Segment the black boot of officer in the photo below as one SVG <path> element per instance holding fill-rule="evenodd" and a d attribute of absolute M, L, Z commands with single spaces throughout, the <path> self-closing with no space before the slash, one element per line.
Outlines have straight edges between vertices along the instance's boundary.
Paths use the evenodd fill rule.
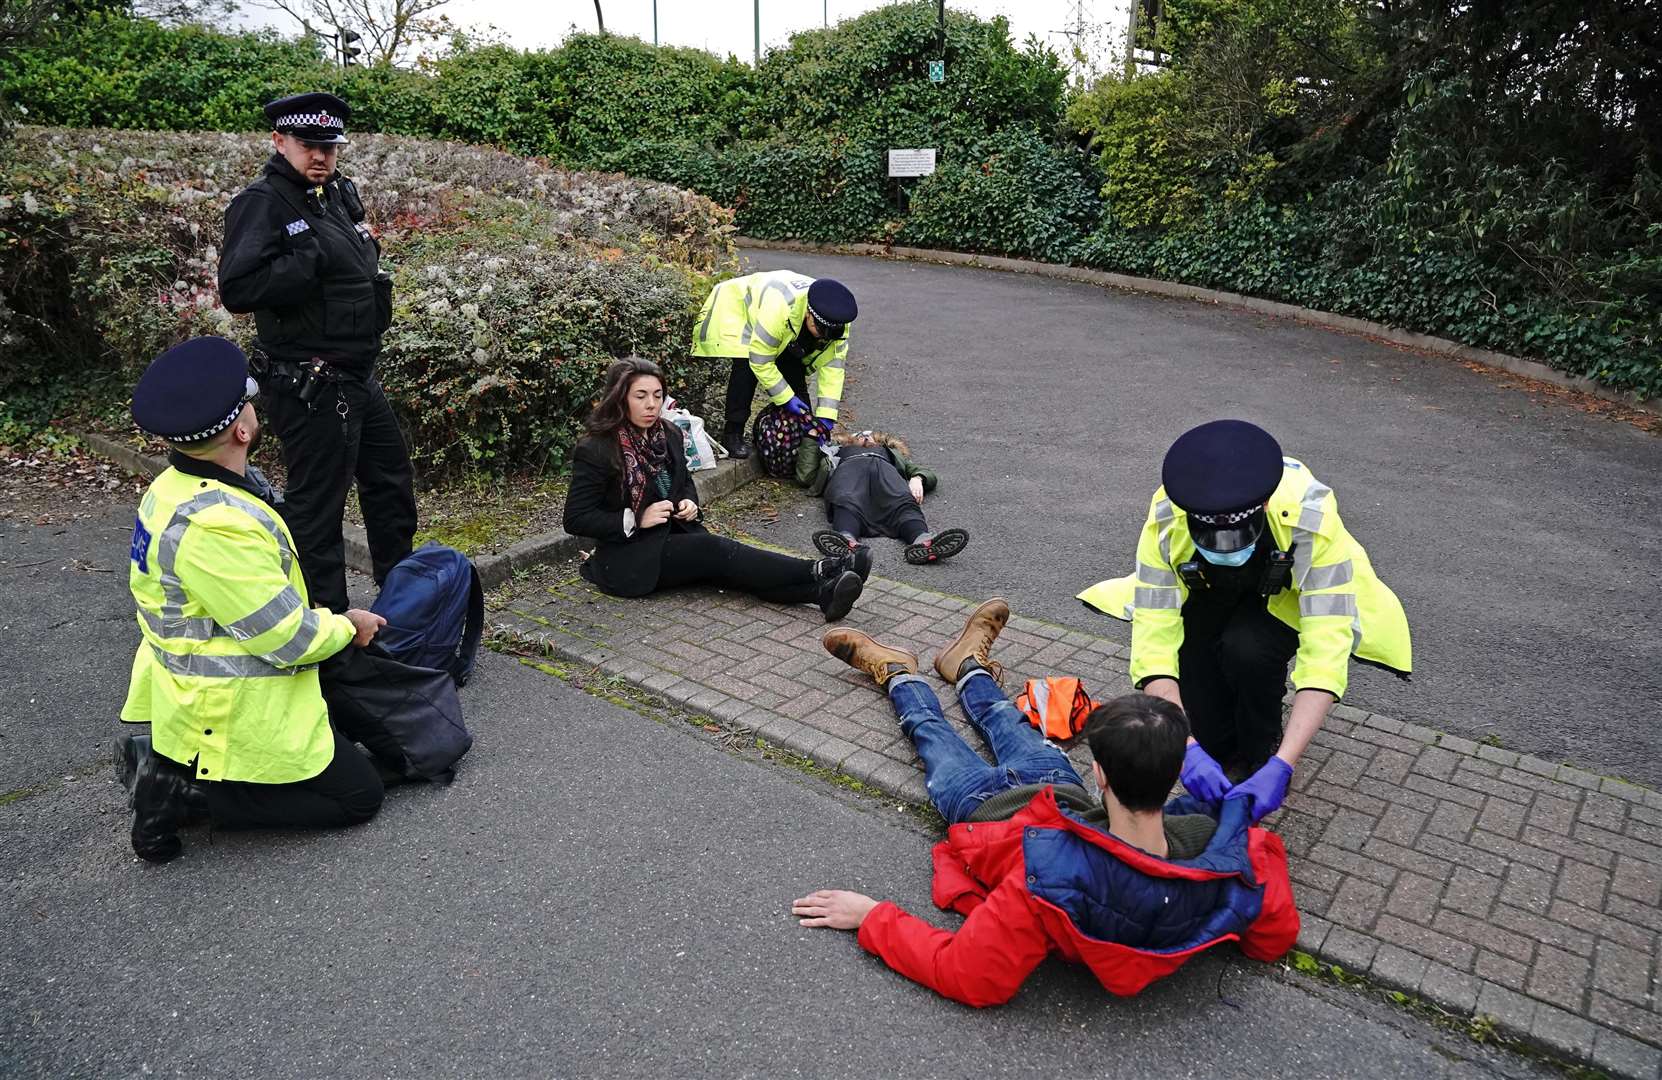
<path fill-rule="evenodd" d="M 178 831 L 207 818 L 207 796 L 191 777 L 189 769 L 154 752 L 148 735 L 122 735 L 116 743 L 116 777 L 129 791 L 129 805 L 133 815 L 131 841 L 135 854 L 149 862 L 166 863 L 177 857 L 183 851 Z"/>

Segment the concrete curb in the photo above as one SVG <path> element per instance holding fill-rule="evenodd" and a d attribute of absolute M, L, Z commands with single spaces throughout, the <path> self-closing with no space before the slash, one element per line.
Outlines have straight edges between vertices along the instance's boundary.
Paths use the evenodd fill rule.
<path fill-rule="evenodd" d="M 560 529 L 524 539 L 502 552 L 485 555 L 473 560 L 483 588 L 489 590 L 504 584 L 518 571 L 572 556 L 581 548 L 583 540 Z M 701 499 L 707 502 L 732 493 L 762 475 L 754 457 L 743 461 L 728 459 L 719 463 L 715 470 L 694 475 Z M 153 477 L 168 467 L 166 461 L 95 433 L 81 432 L 76 435 L 96 453 L 137 474 Z M 343 525 L 346 564 L 352 569 L 365 574 L 372 573 L 372 561 L 364 528 L 347 523 Z"/>
<path fill-rule="evenodd" d="M 832 254 L 860 255 L 1016 272 L 1104 286 L 1141 293 L 1227 305 L 1278 317 L 1294 319 L 1341 331 L 1371 336 L 1402 346 L 1463 360 L 1469 360 L 1645 411 L 1662 413 L 1662 398 L 1641 398 L 1611 389 L 1589 379 L 1567 375 L 1549 365 L 1363 319 L 1331 313 L 1251 296 L 1143 277 L 1029 260 L 952 251 L 863 243 L 824 244 L 739 237 L 734 242 L 741 247 Z"/>

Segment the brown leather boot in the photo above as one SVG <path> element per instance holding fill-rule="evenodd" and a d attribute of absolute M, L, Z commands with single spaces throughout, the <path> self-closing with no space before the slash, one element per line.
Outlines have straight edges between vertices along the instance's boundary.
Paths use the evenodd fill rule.
<path fill-rule="evenodd" d="M 821 642 L 829 653 L 854 668 L 870 675 L 880 688 L 885 686 L 888 680 L 898 674 L 917 674 L 918 658 L 912 653 L 882 645 L 863 632 L 848 627 L 838 627 L 826 632 Z"/>
<path fill-rule="evenodd" d="M 1002 681 L 1003 671 L 1002 665 L 990 659 L 990 648 L 1010 618 L 1009 606 L 1005 600 L 995 597 L 980 604 L 970 615 L 963 630 L 955 641 L 937 654 L 934 663 L 935 669 L 942 679 L 950 683 L 956 683 L 964 661 L 973 658 L 986 668 L 996 681 Z"/>

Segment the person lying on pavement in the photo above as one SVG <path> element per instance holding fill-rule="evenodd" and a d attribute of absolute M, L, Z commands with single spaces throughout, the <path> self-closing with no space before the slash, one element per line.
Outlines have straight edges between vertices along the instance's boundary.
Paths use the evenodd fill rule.
<path fill-rule="evenodd" d="M 924 764 L 929 799 L 949 824 L 948 837 L 934 849 L 934 902 L 968 916 L 956 933 L 934 927 L 890 902 L 841 889 L 819 889 L 792 902 L 803 926 L 857 930 L 860 945 L 906 976 L 960 1003 L 981 1007 L 1005 1003 L 1051 951 L 1087 966 L 1107 991 L 1132 995 L 1204 950 L 1231 939 L 1252 959 L 1273 962 L 1293 946 L 1299 928 L 1283 846 L 1277 835 L 1250 825 L 1247 799 L 1225 798 L 1215 815 L 1189 796 L 1166 802 L 1181 767 L 1189 728 L 1181 710 L 1167 701 L 1134 692 L 1093 709 L 1085 727 L 1099 799 L 1094 798 L 1064 752 L 1046 742 L 1000 690 L 989 649 L 1010 615 L 1006 602 L 994 598 L 974 611 L 958 639 L 935 657 L 936 674 L 956 686 L 965 714 L 996 757 L 991 765 L 969 747 L 945 718 L 933 689 L 918 675 L 917 656 L 845 627 L 825 634 L 826 650 L 871 677 L 887 695 Z"/>
<path fill-rule="evenodd" d="M 902 541 L 906 563 L 925 566 L 961 553 L 970 538 L 963 528 L 951 528 L 938 533 L 930 532 L 922 510 L 925 495 L 939 487 L 935 472 L 912 463 L 905 441 L 886 433 L 869 430 L 854 433 L 838 427 L 824 444 L 805 438 L 795 454 L 794 480 L 812 495 L 823 497 L 831 529 L 818 532 L 813 537 L 816 547 L 827 555 L 840 555 L 859 547 L 861 538 L 884 535 Z"/>

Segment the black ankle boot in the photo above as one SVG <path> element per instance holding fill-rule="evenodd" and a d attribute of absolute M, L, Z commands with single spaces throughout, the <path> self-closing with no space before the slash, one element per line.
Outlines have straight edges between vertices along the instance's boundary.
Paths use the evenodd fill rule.
<path fill-rule="evenodd" d="M 818 603 L 827 622 L 836 622 L 847 616 L 862 591 L 863 583 L 859 575 L 853 571 L 838 568 L 822 576 L 819 584 Z"/>
<path fill-rule="evenodd" d="M 842 556 L 837 560 L 843 569 L 856 573 L 863 583 L 868 580 L 873 564 L 873 551 L 869 545 L 861 545 L 851 549 L 847 554 Z"/>
<path fill-rule="evenodd" d="M 725 433 L 724 443 L 731 458 L 741 460 L 749 458 L 751 454 L 751 446 L 742 428 L 728 428 Z"/>
<path fill-rule="evenodd" d="M 131 840 L 135 854 L 151 862 L 164 863 L 176 858 L 183 848 L 177 832 L 196 818 L 206 815 L 206 796 L 192 779 L 187 768 L 155 753 L 146 746 L 143 753 L 130 754 L 124 748 L 124 757 L 136 756 L 130 801 L 133 817 Z"/>

